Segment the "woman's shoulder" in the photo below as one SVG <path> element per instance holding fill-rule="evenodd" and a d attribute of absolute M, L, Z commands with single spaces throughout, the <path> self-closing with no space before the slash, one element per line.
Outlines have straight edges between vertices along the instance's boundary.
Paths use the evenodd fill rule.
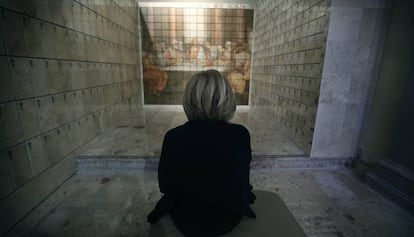
<path fill-rule="evenodd" d="M 233 134 L 237 136 L 250 136 L 248 129 L 244 126 L 240 124 L 217 121 L 189 121 L 189 122 L 171 129 L 166 132 L 166 137 L 179 137 L 184 135 L 188 133 L 192 133 L 195 131 L 200 131 L 207 130 L 209 131 L 218 130 L 222 132 Z"/>
<path fill-rule="evenodd" d="M 240 124 L 232 123 L 228 123 L 232 130 L 236 132 L 242 133 L 248 135 L 249 135 L 249 131 L 248 130 L 244 125 Z"/>
<path fill-rule="evenodd" d="M 178 126 L 171 129 L 166 132 L 165 136 L 168 137 L 173 137 L 178 136 L 184 132 L 185 128 L 185 124 Z"/>

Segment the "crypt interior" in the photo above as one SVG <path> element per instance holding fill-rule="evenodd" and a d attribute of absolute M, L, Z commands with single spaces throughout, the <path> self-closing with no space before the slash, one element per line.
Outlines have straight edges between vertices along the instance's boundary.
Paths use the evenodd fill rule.
<path fill-rule="evenodd" d="M 149 228 L 146 218 L 161 194 L 158 188 L 157 169 L 163 138 L 167 131 L 188 121 L 181 104 L 185 85 L 194 73 L 201 70 L 216 69 L 229 81 L 238 102 L 236 113 L 231 122 L 245 125 L 251 134 L 252 157 L 250 176 L 254 189 L 275 192 L 281 197 L 307 236 L 318 237 L 339 236 L 414 236 L 414 159 L 411 154 L 413 126 L 414 29 L 413 2 L 400 0 L 226 0 L 203 1 L 77 0 L 4 0 L 0 5 L 0 236 L 147 236 Z"/>

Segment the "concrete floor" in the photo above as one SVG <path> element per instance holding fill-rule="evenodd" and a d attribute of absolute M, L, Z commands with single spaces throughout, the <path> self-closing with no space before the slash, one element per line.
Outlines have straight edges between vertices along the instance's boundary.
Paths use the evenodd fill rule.
<path fill-rule="evenodd" d="M 255 189 L 272 191 L 278 193 L 283 199 L 305 232 L 310 237 L 390 237 L 414 237 L 414 217 L 407 212 L 381 196 L 355 178 L 349 169 L 341 168 L 339 169 L 255 169 L 251 171 L 251 181 Z M 68 180 L 16 226 L 5 236 L 131 236 L 147 237 L 149 225 L 146 221 L 146 216 L 160 196 L 157 180 L 157 175 L 154 169 L 131 173 L 119 173 L 109 172 L 90 175 L 75 175 Z"/>
<path fill-rule="evenodd" d="M 135 236 L 144 237 L 148 235 L 149 225 L 146 221 L 146 217 L 160 197 L 157 180 L 156 161 L 147 166 L 146 156 L 157 156 L 166 130 L 186 122 L 184 112 L 172 108 L 161 110 L 154 107 L 146 107 L 145 113 L 127 119 L 120 125 L 95 138 L 86 147 L 83 154 L 97 160 L 97 169 L 78 167 L 79 172 L 70 178 L 12 229 L 6 236 Z M 354 177 L 350 169 L 343 168 L 346 160 L 318 159 L 296 156 L 295 158 L 263 159 L 252 160 L 251 181 L 255 189 L 276 192 L 282 197 L 302 228 L 309 237 L 384 237 L 388 236 L 409 237 L 414 236 L 414 217 L 404 210 L 381 196 Z M 262 128 L 248 112 L 248 108 L 240 108 L 232 122 L 241 123 L 248 127 L 251 133 L 253 154 L 277 154 L 282 156 L 288 154 L 304 154 L 279 133 Z M 145 160 L 142 167 L 126 165 L 126 169 L 119 169 L 120 165 L 116 164 L 117 170 L 106 164 L 100 164 L 100 157 L 121 157 L 134 156 Z M 145 124 L 139 122 L 139 116 L 145 116 Z"/>
<path fill-rule="evenodd" d="M 131 156 L 143 157 L 148 156 L 159 156 L 161 147 L 162 141 L 166 132 L 170 129 L 181 125 L 187 121 L 185 114 L 181 106 L 145 106 L 143 114 L 138 114 L 124 120 L 117 126 L 106 131 L 95 138 L 85 146 L 82 156 L 96 157 Z M 251 115 L 247 106 L 239 106 L 234 117 L 230 122 L 242 124 L 250 130 L 252 151 L 253 155 L 300 156 L 306 156 L 305 152 L 298 147 L 279 131 L 276 131 L 263 126 L 258 119 Z"/>

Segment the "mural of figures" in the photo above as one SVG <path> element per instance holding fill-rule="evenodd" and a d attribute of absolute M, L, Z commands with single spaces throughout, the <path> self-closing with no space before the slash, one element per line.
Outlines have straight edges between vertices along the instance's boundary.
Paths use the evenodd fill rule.
<path fill-rule="evenodd" d="M 239 104 L 248 104 L 248 100 L 250 76 L 250 61 L 251 29 L 253 29 L 253 9 L 182 8 L 148 7 L 140 7 L 143 60 L 144 98 L 145 104 L 181 104 L 185 85 L 193 73 L 211 68 L 220 71 L 231 84 Z"/>

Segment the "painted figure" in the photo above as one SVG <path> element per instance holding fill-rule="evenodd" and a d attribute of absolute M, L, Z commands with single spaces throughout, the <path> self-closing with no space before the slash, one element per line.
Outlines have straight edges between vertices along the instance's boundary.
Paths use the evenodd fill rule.
<path fill-rule="evenodd" d="M 221 55 L 220 60 L 221 64 L 229 64 L 231 61 L 232 47 L 232 43 L 229 41 L 228 40 L 225 44 L 225 46 Z"/>
<path fill-rule="evenodd" d="M 144 52 L 143 61 L 143 76 L 145 91 L 150 94 L 160 96 L 160 94 L 165 88 L 167 84 L 167 73 L 161 70 L 160 67 L 163 63 L 163 58 L 162 54 L 159 54 L 161 45 L 156 44 L 153 51 L 149 52 Z"/>
<path fill-rule="evenodd" d="M 220 56 L 222 51 L 223 51 L 222 47 L 219 45 L 211 45 L 210 41 L 206 40 L 204 45 L 204 49 L 206 57 L 206 65 L 208 66 L 217 65 L 218 63 L 219 56 Z"/>
<path fill-rule="evenodd" d="M 187 58 L 191 63 L 200 64 L 205 64 L 205 54 L 203 49 L 198 43 L 197 39 L 195 38 L 193 38 L 191 42 L 191 44 L 187 51 Z"/>
<path fill-rule="evenodd" d="M 233 68 L 229 74 L 228 74 L 227 78 L 233 89 L 235 93 L 239 93 L 240 94 L 246 92 L 246 85 L 250 79 L 250 56 L 248 52 L 248 44 L 244 43 L 237 43 L 232 53 L 233 57 L 232 61 L 233 63 Z"/>
<path fill-rule="evenodd" d="M 171 42 L 171 44 L 163 51 L 164 65 L 165 66 L 171 66 L 181 64 L 183 63 L 183 56 L 182 47 L 182 43 L 181 41 L 181 46 L 178 40 L 173 39 Z"/>
<path fill-rule="evenodd" d="M 174 39 L 173 41 L 172 39 L 171 45 L 174 52 L 174 54 L 176 61 L 176 65 L 184 63 L 183 62 L 184 57 L 183 52 L 183 45 L 182 41 L 178 41 Z"/>

